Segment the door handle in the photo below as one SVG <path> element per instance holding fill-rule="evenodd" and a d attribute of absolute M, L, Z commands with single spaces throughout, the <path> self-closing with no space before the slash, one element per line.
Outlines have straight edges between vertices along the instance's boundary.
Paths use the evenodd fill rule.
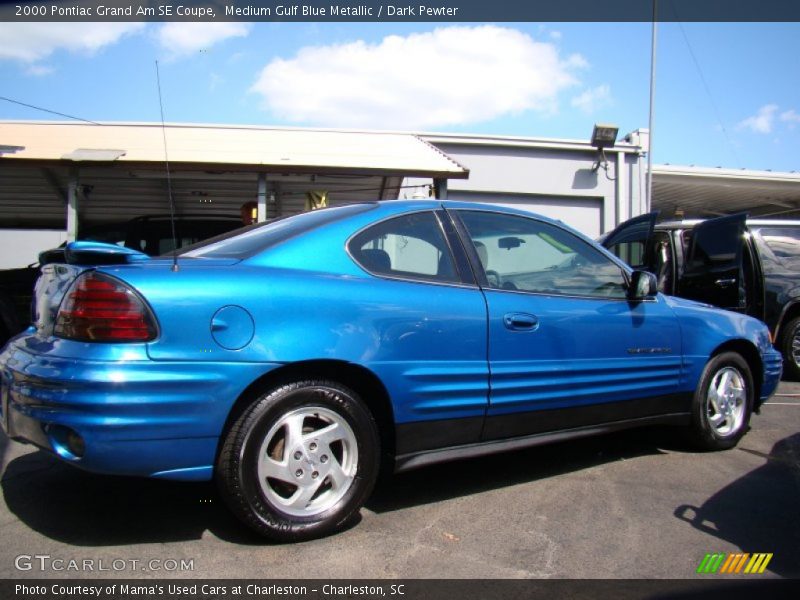
<path fill-rule="evenodd" d="M 715 281 L 715 285 L 721 288 L 725 288 L 735 284 L 737 279 L 733 278 L 729 278 L 727 279 L 719 279 Z"/>
<path fill-rule="evenodd" d="M 537 316 L 525 313 L 507 313 L 503 318 L 503 322 L 505 327 L 511 330 L 524 331 L 535 331 L 540 324 Z"/>

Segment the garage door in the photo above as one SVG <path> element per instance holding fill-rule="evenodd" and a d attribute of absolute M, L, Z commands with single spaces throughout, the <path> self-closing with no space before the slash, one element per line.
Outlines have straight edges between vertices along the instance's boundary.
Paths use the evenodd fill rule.
<path fill-rule="evenodd" d="M 562 221 L 593 239 L 599 236 L 602 232 L 602 198 L 551 197 L 532 194 L 513 194 L 501 193 L 495 194 L 483 192 L 460 191 L 451 189 L 448 193 L 448 199 L 452 200 L 469 201 L 495 204 L 529 211 Z"/>

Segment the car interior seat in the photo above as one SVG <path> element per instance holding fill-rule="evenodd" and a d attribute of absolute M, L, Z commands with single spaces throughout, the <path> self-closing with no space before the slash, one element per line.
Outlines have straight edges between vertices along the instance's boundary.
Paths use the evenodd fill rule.
<path fill-rule="evenodd" d="M 362 249 L 360 253 L 362 263 L 368 270 L 376 272 L 387 272 L 391 271 L 391 260 L 389 255 L 384 249 Z"/>

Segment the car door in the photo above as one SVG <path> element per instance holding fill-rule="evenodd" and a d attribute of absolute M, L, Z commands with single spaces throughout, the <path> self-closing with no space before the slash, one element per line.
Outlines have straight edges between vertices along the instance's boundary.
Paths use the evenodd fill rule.
<path fill-rule="evenodd" d="M 704 221 L 691 230 L 684 232 L 686 250 L 684 264 L 678 283 L 677 295 L 732 310 L 742 310 L 746 304 L 746 291 L 743 284 L 743 253 L 745 240 L 746 214 L 738 214 Z"/>
<path fill-rule="evenodd" d="M 458 229 L 481 281 L 488 312 L 490 395 L 483 439 L 496 439 L 686 411 L 686 399 L 676 394 L 681 372 L 681 332 L 674 314 L 662 296 L 634 303 L 627 300 L 627 279 L 623 269 L 591 242 L 551 222 L 502 212 L 462 209 L 456 212 Z"/>
<path fill-rule="evenodd" d="M 650 242 L 653 235 L 655 223 L 659 214 L 658 210 L 635 217 L 624 222 L 601 239 L 601 244 L 607 249 L 633 267 L 650 270 L 651 259 L 649 255 L 651 246 Z"/>

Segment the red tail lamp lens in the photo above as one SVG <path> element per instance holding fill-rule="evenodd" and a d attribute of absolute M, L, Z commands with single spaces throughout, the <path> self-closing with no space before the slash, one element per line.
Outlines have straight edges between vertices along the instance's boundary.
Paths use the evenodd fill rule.
<path fill-rule="evenodd" d="M 131 288 L 116 279 L 94 272 L 79 276 L 61 305 L 56 320 L 55 335 L 63 338 L 86 341 L 142 342 L 154 339 L 156 335 L 154 320 L 149 310 Z"/>

